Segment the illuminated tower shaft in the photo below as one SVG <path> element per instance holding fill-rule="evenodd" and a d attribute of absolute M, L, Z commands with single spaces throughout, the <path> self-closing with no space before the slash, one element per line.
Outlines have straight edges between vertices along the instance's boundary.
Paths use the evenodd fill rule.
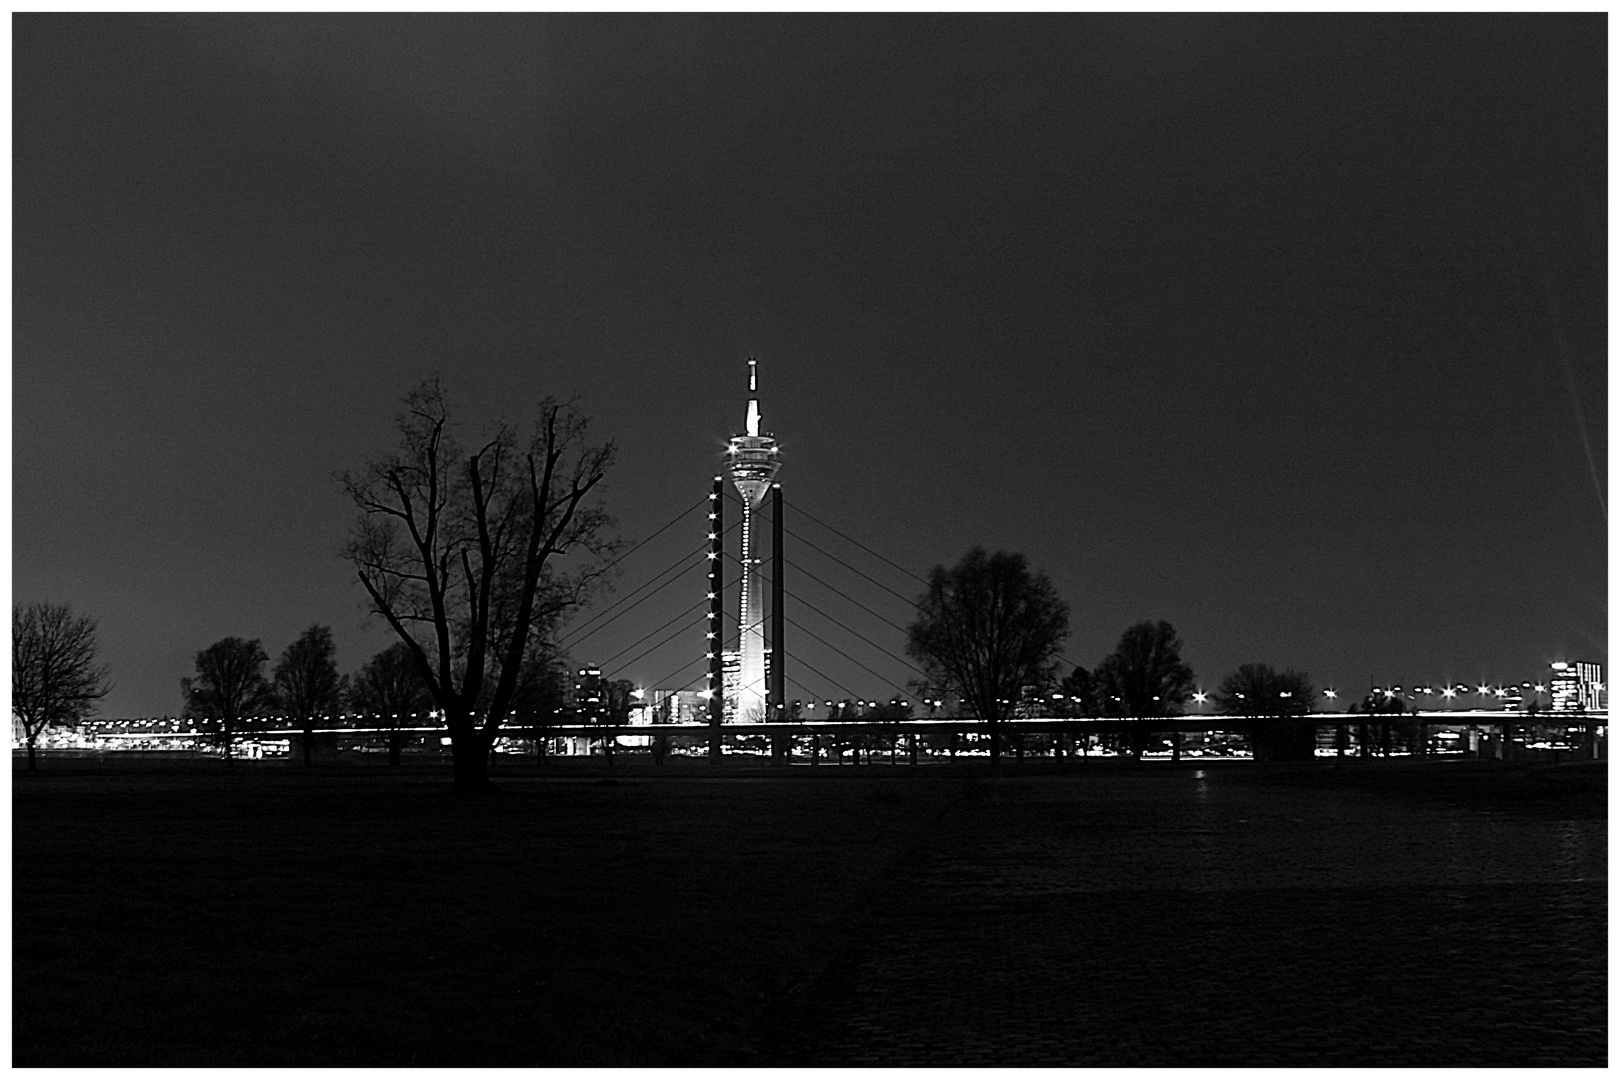
<path fill-rule="evenodd" d="M 746 434 L 732 437 L 729 449 L 732 480 L 741 497 L 743 508 L 741 550 L 742 583 L 739 610 L 739 682 L 736 721 L 755 722 L 766 719 L 765 625 L 764 600 L 755 545 L 758 538 L 758 512 L 781 463 L 775 438 L 760 433 L 756 361 L 749 359 L 749 399 Z"/>
<path fill-rule="evenodd" d="M 759 572 L 760 560 L 754 551 L 759 517 L 749 498 L 745 494 L 741 527 L 741 552 L 742 566 L 739 626 L 739 683 L 737 720 L 751 722 L 763 719 L 763 707 L 765 699 L 765 647 L 763 591 Z"/>

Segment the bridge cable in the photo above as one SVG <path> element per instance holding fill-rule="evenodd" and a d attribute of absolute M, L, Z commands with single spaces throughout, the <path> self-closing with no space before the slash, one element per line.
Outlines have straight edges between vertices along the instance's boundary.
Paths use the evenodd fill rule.
<path fill-rule="evenodd" d="M 710 543 L 706 540 L 703 544 L 681 557 L 638 587 L 584 623 L 577 627 L 558 642 L 558 647 L 563 648 L 571 644 L 576 644 L 595 633 L 650 597 L 653 593 L 643 596 L 624 612 L 620 613 L 587 634 L 580 636 L 581 632 L 598 620 L 629 600 L 655 581 L 683 562 L 705 551 Z M 679 574 L 655 589 L 654 594 L 679 578 Z M 726 532 L 730 533 L 729 527 Z"/>
<path fill-rule="evenodd" d="M 659 684 L 667 682 L 695 663 L 705 662 L 706 658 L 696 658 L 686 662 L 674 671 L 650 685 L 651 689 L 660 689 Z M 687 682 L 682 687 L 670 692 L 675 695 L 685 691 L 692 684 L 707 676 L 707 670 Z"/>
<path fill-rule="evenodd" d="M 800 657 L 790 655 L 789 657 L 795 664 L 801 664 L 818 676 L 826 680 L 836 686 L 846 694 L 852 697 L 856 697 L 857 695 L 847 687 L 821 672 Z M 725 552 L 725 557 L 734 563 L 741 565 L 741 559 L 737 556 L 733 555 L 729 552 Z M 769 577 L 756 569 L 756 572 L 760 578 L 764 580 L 767 585 L 771 584 Z M 740 645 L 740 639 L 745 630 L 746 629 L 750 629 L 753 627 L 745 628 L 741 625 L 739 619 L 739 627 L 738 636 Z M 871 672 L 875 675 L 882 681 L 892 685 L 892 681 L 888 680 L 883 676 L 879 675 L 875 672 Z M 847 657 L 847 654 L 842 654 L 840 650 L 836 650 L 836 647 L 830 646 L 830 644 L 822 641 L 823 644 L 827 644 L 843 655 L 852 660 L 854 659 Z M 762 617 L 759 623 L 752 625 L 756 626 L 763 625 L 765 621 L 765 617 Z M 699 679 L 704 677 L 702 674 L 685 685 L 691 685 L 691 682 L 695 682 Z M 809 631 L 804 631 L 808 633 L 817 640 L 821 642 L 821 639 Z M 808 694 L 808 689 L 801 684 L 798 684 L 801 690 L 805 690 Z M 784 680 L 788 679 L 784 671 Z M 680 670 L 684 670 L 684 665 L 682 669 L 677 669 L 677 674 Z M 859 661 L 853 661 L 859 664 Z M 871 671 L 868 667 L 866 670 Z M 797 626 L 796 622 L 794 625 Z M 862 666 L 865 667 L 864 663 Z"/>
<path fill-rule="evenodd" d="M 847 569 L 871 582 L 902 601 L 908 605 L 914 606 L 916 602 L 915 597 L 907 597 L 890 588 L 841 559 L 784 525 L 784 532 L 843 566 Z"/>
<path fill-rule="evenodd" d="M 858 698 L 856 694 L 840 683 L 811 665 L 801 657 L 794 656 L 789 658 L 808 669 L 814 674 L 824 679 L 841 690 L 851 698 Z"/>
<path fill-rule="evenodd" d="M 650 647 L 627 662 L 624 666 L 627 667 L 641 660 L 641 659 L 662 647 L 677 637 L 698 625 L 701 620 L 705 617 L 700 615 L 698 619 L 695 619 L 683 626 L 656 644 Z M 689 608 L 687 612 L 683 612 L 681 616 L 675 617 L 678 619 L 700 605 L 694 605 L 694 608 Z M 644 641 L 649 637 L 659 632 L 656 630 L 640 640 Z M 658 629 L 663 629 L 669 625 L 668 622 Z M 618 655 L 622 655 L 629 650 L 627 649 L 622 651 Z M 683 665 L 682 669 L 676 670 L 684 670 L 684 666 L 689 666 L 690 660 L 687 665 Z M 634 645 L 629 647 L 634 649 Z M 671 623 L 676 620 L 670 620 Z M 604 663 L 603 668 L 607 666 Z M 617 659 L 616 655 L 613 659 Z M 640 644 L 640 641 L 635 644 Z"/>
<path fill-rule="evenodd" d="M 862 662 L 832 644 L 790 618 L 784 620 L 799 630 L 853 662 L 878 678 L 881 682 L 886 683 L 899 689 L 898 685 Z"/>
<path fill-rule="evenodd" d="M 796 502 L 792 504 L 794 509 L 818 524 L 898 570 L 904 573 L 926 586 L 931 586 L 930 582 L 868 547 L 813 515 L 801 505 Z M 794 537 L 807 544 L 816 550 L 870 581 L 911 604 L 915 604 L 915 598 L 906 598 L 879 582 L 858 570 L 822 549 L 807 539 L 793 532 Z M 1061 651 L 1054 650 L 1055 654 L 1058 658 L 1074 667 L 1081 667 Z M 792 530 L 786 528 L 784 523 L 784 531 L 792 533 Z M 847 599 L 854 599 L 846 596 Z M 802 571 L 808 574 L 808 571 Z"/>
<path fill-rule="evenodd" d="M 796 512 L 801 513 L 812 521 L 865 551 L 922 584 L 928 586 L 930 582 L 844 533 L 812 514 L 795 500 L 791 505 Z"/>
<path fill-rule="evenodd" d="M 630 600 L 634 595 L 678 566 L 679 571 L 631 605 L 593 628 L 586 631 L 588 624 L 584 624 L 558 642 L 559 649 L 575 646 L 611 625 L 621 617 L 636 609 L 639 605 L 675 582 L 692 569 L 694 556 L 701 554 L 708 546 L 706 542 L 698 548 L 681 557 L 676 564 L 666 568 L 617 602 L 597 615 L 592 621 L 600 619 L 614 609 Z M 692 565 L 682 566 L 684 562 Z"/>
<path fill-rule="evenodd" d="M 665 531 L 694 510 L 709 500 L 706 494 L 696 503 L 682 511 L 660 528 L 619 556 L 602 568 L 603 572 L 620 562 Z"/>
<path fill-rule="evenodd" d="M 784 559 L 785 564 L 810 578 L 888 625 L 903 634 L 909 634 L 908 630 L 858 601 L 808 570 L 789 560 Z"/>
<path fill-rule="evenodd" d="M 895 654 L 824 612 L 814 605 L 796 594 L 784 588 L 785 593 L 840 628 L 854 635 L 868 645 L 879 650 L 923 677 L 928 678 L 928 674 L 908 660 Z"/>
<path fill-rule="evenodd" d="M 929 675 L 910 661 L 901 657 L 863 635 L 858 631 L 823 611 L 818 607 L 784 586 L 783 590 L 785 594 L 800 603 L 809 608 L 826 619 L 835 626 L 852 634 L 868 645 L 884 653 L 913 671 L 927 679 Z M 858 604 L 858 602 L 847 596 L 840 591 L 824 582 L 820 582 L 824 585 L 839 595 Z M 764 580 L 767 585 L 771 584 L 771 579 L 761 571 L 758 576 Z M 827 644 L 831 647 L 830 643 L 823 641 L 823 644 Z M 889 622 L 889 625 L 894 626 L 895 624 Z M 867 668 L 868 672 L 873 669 Z M 879 678 L 883 679 L 884 677 L 880 675 Z M 895 629 L 902 629 L 896 626 Z M 854 662 L 860 663 L 858 660 Z M 864 607 L 865 605 L 858 605 Z M 864 609 L 869 611 L 871 609 Z M 874 611 L 872 614 L 876 614 Z M 784 618 L 786 617 L 784 612 Z M 883 620 L 886 622 L 889 620 Z"/>
<path fill-rule="evenodd" d="M 899 657 L 833 617 L 828 615 L 796 594 L 784 588 L 784 593 L 818 613 L 836 626 L 853 634 L 867 644 L 885 653 L 927 679 L 928 675 L 909 662 Z M 883 683 L 898 688 L 898 684 L 843 651 L 790 618 L 784 613 L 784 619 L 816 640 L 837 652 L 875 676 Z M 772 583 L 770 577 L 761 571 L 756 570 L 757 575 L 768 585 Z M 854 694 L 847 687 L 834 683 L 847 693 Z M 824 678 L 830 678 L 812 667 L 812 671 Z M 728 558 L 740 563 L 740 559 L 727 553 Z M 799 662 L 803 664 L 802 658 L 792 657 Z M 739 640 L 742 632 L 740 627 L 739 632 Z M 765 621 L 762 617 L 761 624 Z"/>
<path fill-rule="evenodd" d="M 657 628 L 649 632 L 635 642 L 621 650 L 597 666 L 605 670 L 615 661 L 650 638 L 666 629 L 677 621 L 684 618 L 708 602 L 706 598 L 698 601 Z"/>

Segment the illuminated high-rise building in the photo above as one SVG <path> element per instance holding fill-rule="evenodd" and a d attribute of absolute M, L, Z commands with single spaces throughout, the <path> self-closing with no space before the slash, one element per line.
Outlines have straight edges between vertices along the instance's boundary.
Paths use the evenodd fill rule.
<path fill-rule="evenodd" d="M 722 651 L 722 661 L 723 711 L 728 722 L 734 722 L 745 717 L 740 707 L 741 669 L 741 652 L 735 648 Z M 769 687 L 772 673 L 772 646 L 767 646 L 764 651 L 765 686 Z"/>
<path fill-rule="evenodd" d="M 1579 662 L 1570 663 L 1561 661 L 1553 663 L 1550 684 L 1551 707 L 1553 712 L 1597 712 L 1606 710 L 1606 702 L 1601 665 Z"/>
<path fill-rule="evenodd" d="M 749 396 L 745 433 L 731 438 L 729 448 L 731 480 L 739 492 L 744 507 L 741 528 L 741 590 L 739 610 L 739 637 L 735 721 L 756 722 L 765 719 L 767 695 L 764 598 L 759 573 L 760 560 L 755 552 L 760 540 L 758 512 L 781 464 L 776 439 L 761 432 L 761 417 L 757 394 L 757 361 L 749 359 Z"/>
<path fill-rule="evenodd" d="M 721 665 L 722 675 L 723 712 L 727 722 L 735 722 L 739 717 L 738 705 L 741 667 L 741 659 L 739 649 L 727 649 L 722 651 L 722 661 Z"/>

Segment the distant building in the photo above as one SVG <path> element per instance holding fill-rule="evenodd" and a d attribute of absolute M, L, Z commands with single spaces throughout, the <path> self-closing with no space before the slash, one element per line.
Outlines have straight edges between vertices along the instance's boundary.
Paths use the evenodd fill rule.
<path fill-rule="evenodd" d="M 740 714 L 743 679 L 743 656 L 740 650 L 722 650 L 723 711 L 724 723 L 747 722 L 757 722 L 763 718 L 763 713 L 756 711 L 750 715 Z M 763 654 L 764 686 L 768 684 L 773 665 L 771 648 L 765 647 Z"/>
<path fill-rule="evenodd" d="M 574 690 L 574 705 L 579 723 L 598 723 L 605 713 L 605 685 L 599 667 L 587 667 L 578 669 Z"/>
<path fill-rule="evenodd" d="M 1606 709 L 1606 689 L 1602 681 L 1603 674 L 1601 665 L 1581 662 L 1553 662 L 1550 684 L 1551 710 L 1556 713 L 1598 712 Z"/>
<path fill-rule="evenodd" d="M 650 704 L 647 711 L 651 724 L 682 723 L 706 723 L 708 719 L 708 700 L 702 691 L 690 690 L 675 691 L 655 688 L 647 691 L 646 699 Z"/>
<path fill-rule="evenodd" d="M 669 721 L 677 723 L 699 723 L 706 722 L 708 718 L 708 699 L 702 691 L 682 691 L 675 692 L 663 691 L 668 697 L 669 703 L 667 712 Z"/>
<path fill-rule="evenodd" d="M 606 686 L 599 667 L 591 666 L 577 669 L 572 698 L 574 715 L 573 722 L 579 724 L 595 724 L 603 721 L 606 711 Z M 566 736 L 558 740 L 558 752 L 567 755 L 589 755 L 592 739 L 587 736 Z"/>
<path fill-rule="evenodd" d="M 737 649 L 722 650 L 722 686 L 723 720 L 726 724 L 735 722 L 737 714 L 739 691 L 741 683 L 741 654 Z"/>

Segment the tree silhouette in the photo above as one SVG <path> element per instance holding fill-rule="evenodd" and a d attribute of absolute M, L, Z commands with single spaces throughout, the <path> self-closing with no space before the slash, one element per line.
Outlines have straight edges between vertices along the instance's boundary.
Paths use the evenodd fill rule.
<path fill-rule="evenodd" d="M 1213 696 L 1218 709 L 1226 715 L 1246 717 L 1251 720 L 1252 744 L 1256 760 L 1310 760 L 1315 753 L 1315 727 L 1286 719 L 1308 714 L 1318 694 L 1307 675 L 1291 669 L 1279 672 L 1265 663 L 1243 664 L 1225 677 Z"/>
<path fill-rule="evenodd" d="M 1068 634 L 1068 608 L 1044 574 L 1032 572 L 1022 554 L 999 551 L 991 556 L 977 546 L 949 570 L 936 565 L 929 574 L 928 591 L 917 600 L 918 618 L 908 628 L 907 653 L 919 662 L 929 683 L 960 694 L 965 703 L 989 729 L 991 765 L 1000 765 L 1002 722 L 1012 715 L 1027 685 L 1048 686 L 1055 676 L 1059 648 Z"/>
<path fill-rule="evenodd" d="M 284 650 L 273 672 L 273 682 L 280 705 L 300 725 L 302 752 L 306 767 L 311 765 L 315 722 L 319 716 L 328 715 L 339 707 L 346 685 L 336 669 L 335 646 L 330 627 L 313 625 Z"/>
<path fill-rule="evenodd" d="M 1062 701 L 1058 704 L 1062 717 L 1093 717 L 1100 714 L 1095 675 L 1083 667 L 1076 665 L 1070 673 L 1063 679 L 1058 688 Z M 1083 732 L 1077 736 L 1072 737 L 1060 734 L 1058 741 L 1059 751 L 1063 752 L 1065 746 L 1079 745 L 1083 755 L 1089 748 L 1089 734 Z"/>
<path fill-rule="evenodd" d="M 544 757 L 546 741 L 552 728 L 561 721 L 569 710 L 570 683 L 565 659 L 555 653 L 555 647 L 548 642 L 542 647 L 531 647 L 531 654 L 525 661 L 511 702 L 516 725 L 535 742 L 537 757 Z"/>
<path fill-rule="evenodd" d="M 378 653 L 350 679 L 350 705 L 382 730 L 391 766 L 401 765 L 402 751 L 411 737 L 406 729 L 415 726 L 412 718 L 431 709 L 431 700 L 414 659 L 405 643 L 397 642 Z"/>
<path fill-rule="evenodd" d="M 1131 719 L 1129 744 L 1133 757 L 1139 760 L 1154 729 L 1154 720 L 1176 714 L 1192 693 L 1195 685 L 1193 671 L 1181 658 L 1182 641 L 1170 623 L 1161 620 L 1136 623 L 1124 632 L 1114 652 L 1102 661 L 1095 674 L 1096 694 L 1103 715 Z"/>
<path fill-rule="evenodd" d="M 1096 680 L 1093 674 L 1082 667 L 1077 666 L 1059 683 L 1059 691 L 1064 698 L 1063 707 L 1065 716 L 1096 716 L 1098 711 L 1098 704 L 1096 700 Z"/>
<path fill-rule="evenodd" d="M 338 478 L 360 513 L 346 553 L 377 614 L 384 618 L 411 652 L 444 719 L 451 738 L 456 792 L 469 796 L 489 792 L 488 758 L 497 731 L 510 714 L 533 633 L 564 605 L 573 605 L 602 572 L 601 558 L 615 549 L 602 535 L 611 523 L 602 509 L 586 502 L 614 459 L 614 444 L 589 445 L 586 419 L 572 405 L 543 401 L 531 435 L 523 439 L 511 425 L 498 424 L 470 455 L 459 449 L 443 387 L 435 376 L 410 392 L 397 422 L 399 447 Z M 550 559 L 572 553 L 585 556 L 567 580 L 551 575 Z"/>
<path fill-rule="evenodd" d="M 75 616 L 67 604 L 40 602 L 13 608 L 12 711 L 23 727 L 27 751 L 27 769 L 36 770 L 36 740 L 46 727 L 73 725 L 94 711 L 96 703 L 109 692 L 108 669 L 96 663 L 98 648 L 95 620 L 89 616 Z"/>
<path fill-rule="evenodd" d="M 1408 708 L 1408 702 L 1395 691 L 1380 691 L 1374 688 L 1358 705 L 1353 705 L 1351 711 L 1383 717 L 1376 725 L 1373 737 L 1369 738 L 1368 724 L 1361 724 L 1359 734 L 1363 756 L 1367 756 L 1367 749 L 1373 748 L 1374 743 L 1383 756 L 1389 757 L 1395 736 L 1404 734 L 1404 730 L 1396 730 L 1406 726 L 1403 721 L 1391 721 L 1391 717 L 1404 716 Z"/>
<path fill-rule="evenodd" d="M 594 715 L 595 722 L 601 730 L 599 738 L 609 765 L 613 763 L 613 755 L 617 736 L 620 730 L 628 725 L 634 701 L 635 684 L 626 678 L 602 682 L 603 701 L 601 709 Z"/>
<path fill-rule="evenodd" d="M 249 719 L 259 716 L 276 703 L 275 691 L 262 670 L 269 659 L 258 641 L 227 637 L 198 652 L 195 657 L 195 677 L 181 678 L 186 716 L 201 721 L 205 730 L 223 744 L 226 763 L 232 759 L 233 740 Z"/>

